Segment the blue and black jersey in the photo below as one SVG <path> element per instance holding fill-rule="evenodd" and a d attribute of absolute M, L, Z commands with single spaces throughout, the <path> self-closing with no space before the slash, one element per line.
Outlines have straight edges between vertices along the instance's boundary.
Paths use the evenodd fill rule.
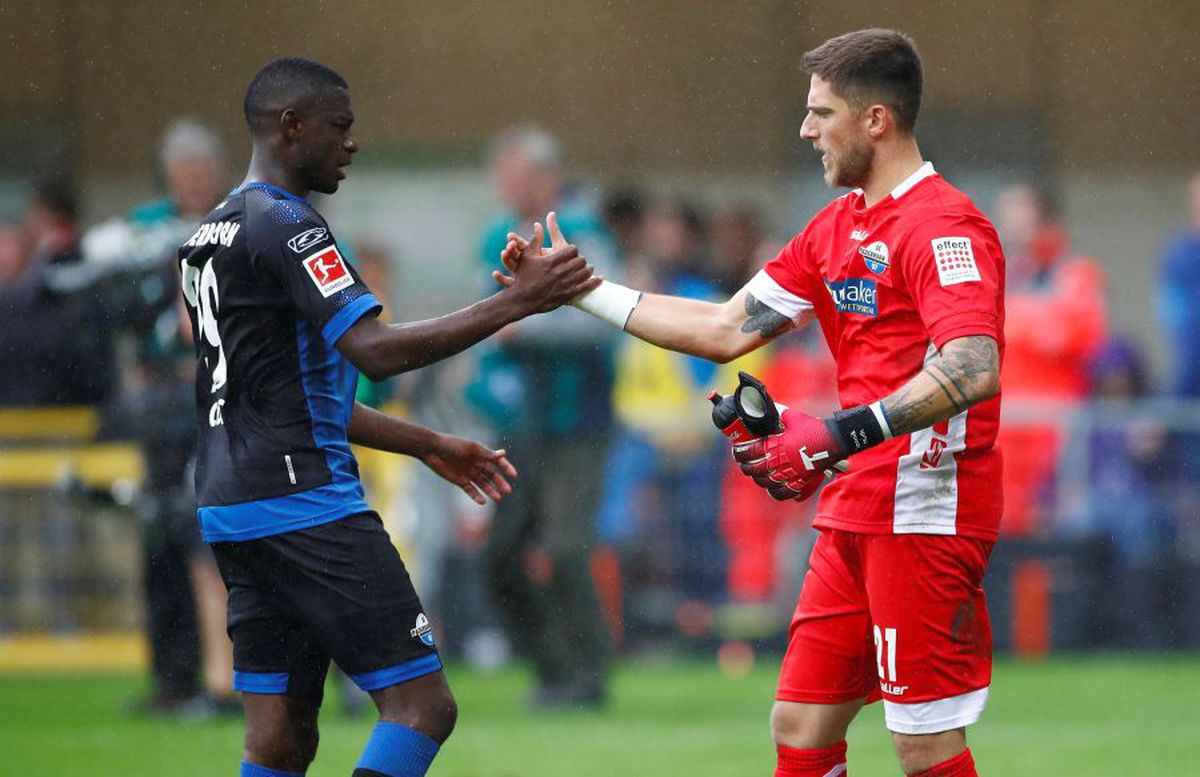
<path fill-rule="evenodd" d="M 357 371 L 334 347 L 339 338 L 364 315 L 378 315 L 382 307 L 339 250 L 327 223 L 307 201 L 267 184 L 251 183 L 235 191 L 208 216 L 180 250 L 183 292 L 188 303 L 198 359 L 196 382 L 199 428 L 196 485 L 202 534 L 207 542 L 250 540 L 319 525 L 368 510 L 346 433 L 353 406 Z"/>

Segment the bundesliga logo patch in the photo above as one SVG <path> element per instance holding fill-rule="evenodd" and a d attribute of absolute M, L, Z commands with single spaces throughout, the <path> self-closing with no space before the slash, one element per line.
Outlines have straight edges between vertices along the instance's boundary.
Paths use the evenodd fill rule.
<path fill-rule="evenodd" d="M 327 298 L 333 294 L 353 284 L 354 280 L 336 246 L 332 246 L 303 260 L 303 265 L 323 297 Z"/>
<path fill-rule="evenodd" d="M 981 280 L 973 253 L 971 241 L 968 237 L 942 237 L 931 241 L 940 283 L 943 287 L 961 283 Z"/>

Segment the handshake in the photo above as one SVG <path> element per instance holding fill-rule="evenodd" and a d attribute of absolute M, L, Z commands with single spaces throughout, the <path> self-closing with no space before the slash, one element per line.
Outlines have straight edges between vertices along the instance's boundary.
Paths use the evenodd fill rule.
<path fill-rule="evenodd" d="M 714 423 L 733 443 L 733 454 L 742 471 L 776 499 L 804 501 L 812 496 L 826 480 L 847 469 L 844 458 L 850 451 L 841 439 L 841 434 L 834 423 L 773 403 L 762 382 L 744 372 L 739 372 L 739 384 L 733 394 L 723 397 L 715 391 L 708 397 L 714 406 L 712 415 Z"/>

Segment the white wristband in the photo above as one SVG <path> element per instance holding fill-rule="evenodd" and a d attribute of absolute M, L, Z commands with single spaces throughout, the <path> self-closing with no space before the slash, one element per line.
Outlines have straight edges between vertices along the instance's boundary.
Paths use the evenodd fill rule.
<path fill-rule="evenodd" d="M 871 403 L 869 406 L 880 426 L 885 440 L 890 439 L 894 436 L 890 425 L 882 406 L 882 400 Z"/>
<path fill-rule="evenodd" d="M 604 281 L 597 288 L 580 295 L 571 301 L 572 305 L 617 327 L 622 330 L 640 299 L 642 292 L 608 281 Z"/>

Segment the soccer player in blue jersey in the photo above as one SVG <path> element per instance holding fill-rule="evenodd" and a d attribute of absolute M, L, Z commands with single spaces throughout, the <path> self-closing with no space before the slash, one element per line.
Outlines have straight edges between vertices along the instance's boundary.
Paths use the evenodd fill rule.
<path fill-rule="evenodd" d="M 358 147 L 351 130 L 354 119 L 346 80 L 323 65 L 300 59 L 279 59 L 264 66 L 249 84 L 244 107 L 254 146 L 246 181 L 211 212 L 180 250 L 182 283 L 196 341 L 199 432 L 196 483 L 202 534 L 211 544 L 229 593 L 228 628 L 234 644 L 235 688 L 245 693 L 246 734 L 242 776 L 303 775 L 318 747 L 317 719 L 324 681 L 331 658 L 373 697 L 381 717 L 353 774 L 358 777 L 423 775 L 455 724 L 456 710 L 425 614 L 398 553 L 364 498 L 350 443 L 416 457 L 479 501 L 502 499 L 516 473 L 503 452 L 386 416 L 353 402 L 358 370 L 375 379 L 411 370 L 457 353 L 518 319 L 556 308 L 600 283 L 572 245 L 523 264 L 513 286 L 465 309 L 432 320 L 390 325 L 377 320 L 381 306 L 341 252 L 329 226 L 306 199 L 311 191 L 333 194 Z"/>

